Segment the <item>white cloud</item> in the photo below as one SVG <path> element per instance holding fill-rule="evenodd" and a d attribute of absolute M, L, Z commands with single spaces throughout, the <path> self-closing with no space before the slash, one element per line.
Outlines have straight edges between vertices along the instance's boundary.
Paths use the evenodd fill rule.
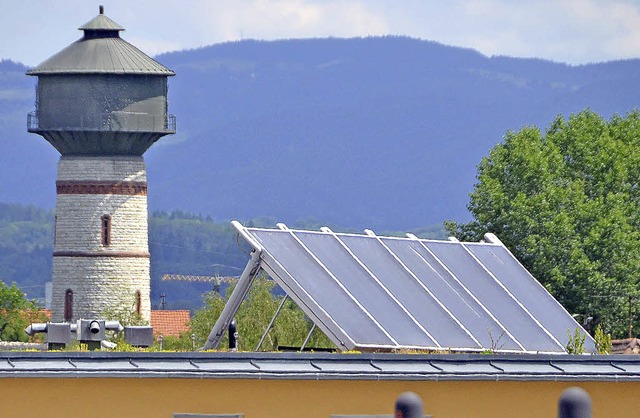
<path fill-rule="evenodd" d="M 640 9 L 637 5 L 633 6 L 629 4 L 620 3 L 611 8 L 610 19 L 611 33 L 612 31 L 611 41 L 606 43 L 602 50 L 612 57 L 629 57 L 631 56 L 640 57 Z"/>
<path fill-rule="evenodd" d="M 128 30 L 122 36 L 151 55 L 170 50 L 192 48 L 241 38 L 270 39 L 316 37 L 344 37 L 391 34 L 434 40 L 445 44 L 475 48 L 488 55 L 507 55 L 527 57 L 539 57 L 574 63 L 601 61 L 619 58 L 640 57 L 640 3 L 635 0 L 544 0 L 528 1 L 494 0 L 450 0 L 446 2 L 431 0 L 265 0 L 192 0 L 181 2 L 162 0 L 102 0 L 106 14 Z M 84 0 L 66 0 L 62 2 L 47 0 L 0 0 L 0 34 L 6 42 L 0 43 L 0 58 L 11 58 L 35 65 L 82 35 L 74 29 L 97 15 L 97 6 Z"/>
<path fill-rule="evenodd" d="M 209 31 L 212 37 L 235 40 L 240 38 L 273 39 L 336 36 L 358 36 L 364 34 L 383 34 L 389 32 L 384 19 L 372 13 L 361 2 L 345 1 L 325 1 L 319 2 L 296 0 L 256 0 L 254 1 L 228 1 L 223 8 L 209 6 L 207 13 L 210 19 Z"/>
<path fill-rule="evenodd" d="M 457 1 L 455 30 L 449 31 L 440 24 L 432 33 L 432 38 L 445 43 L 475 48 L 488 55 L 509 55 L 525 57 L 540 57 L 575 63 L 582 63 L 628 57 L 640 57 L 640 5 L 622 0 L 611 1 L 593 0 L 547 0 L 531 2 L 515 2 L 503 0 L 477 0 L 473 1 Z"/>

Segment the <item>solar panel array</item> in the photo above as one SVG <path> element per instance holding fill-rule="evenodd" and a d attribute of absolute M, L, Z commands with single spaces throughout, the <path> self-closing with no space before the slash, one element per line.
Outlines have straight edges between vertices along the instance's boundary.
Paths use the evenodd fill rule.
<path fill-rule="evenodd" d="M 573 318 L 526 270 L 495 236 L 487 234 L 488 242 L 468 243 L 420 239 L 411 235 L 406 238 L 377 236 L 368 230 L 367 235 L 335 233 L 326 228 L 319 231 L 290 230 L 280 223 L 280 229 L 246 228 L 234 222 L 241 234 L 260 251 L 260 265 L 288 294 L 340 349 L 347 350 L 399 349 L 406 348 L 461 351 L 531 352 L 564 353 L 568 340 L 568 331 L 573 332 L 579 325 Z M 594 350 L 594 341 L 587 334 L 585 344 L 587 351 Z"/>

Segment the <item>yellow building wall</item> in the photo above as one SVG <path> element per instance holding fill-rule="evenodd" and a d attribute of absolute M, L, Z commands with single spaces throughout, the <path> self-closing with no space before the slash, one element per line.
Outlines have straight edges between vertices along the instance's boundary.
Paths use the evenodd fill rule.
<path fill-rule="evenodd" d="M 405 391 L 415 391 L 424 400 L 424 412 L 438 418 L 528 418 L 557 417 L 557 401 L 563 390 L 571 386 L 579 386 L 588 391 L 593 400 L 594 418 L 604 418 L 632 416 L 640 409 L 640 382 L 519 382 L 469 381 L 361 381 L 256 380 L 135 378 L 1 378 L 0 383 L 0 416 L 7 417 L 135 417 L 171 418 L 174 413 L 193 413 L 208 414 L 243 413 L 246 418 L 271 417 L 278 418 L 329 417 L 333 414 L 392 414 L 396 396 Z"/>

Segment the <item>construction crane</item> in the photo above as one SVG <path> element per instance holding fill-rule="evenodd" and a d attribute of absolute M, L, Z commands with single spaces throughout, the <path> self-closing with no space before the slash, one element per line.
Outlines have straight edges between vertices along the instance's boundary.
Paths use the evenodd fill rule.
<path fill-rule="evenodd" d="M 218 284 L 221 283 L 234 283 L 238 281 L 239 276 L 228 276 L 224 277 L 218 276 L 209 276 L 191 275 L 169 274 L 164 274 L 161 280 L 164 281 L 176 280 L 177 281 L 202 282 L 213 282 Z"/>
<path fill-rule="evenodd" d="M 169 274 L 164 274 L 161 279 L 163 281 L 176 281 L 199 282 L 213 282 L 213 291 L 220 294 L 220 284 L 223 283 L 231 284 L 236 283 L 239 277 L 235 276 L 209 276 L 191 275 Z M 162 307 L 165 302 L 163 297 Z"/>

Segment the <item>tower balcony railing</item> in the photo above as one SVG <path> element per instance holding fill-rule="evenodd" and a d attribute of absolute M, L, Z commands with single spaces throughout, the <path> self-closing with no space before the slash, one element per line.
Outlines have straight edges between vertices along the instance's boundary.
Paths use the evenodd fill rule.
<path fill-rule="evenodd" d="M 151 132 L 176 133 L 176 116 L 171 114 L 165 115 L 131 112 L 123 112 L 119 111 L 97 115 L 89 117 L 83 115 L 73 116 L 65 114 L 60 117 L 63 121 L 59 122 L 55 122 L 51 121 L 52 117 L 40 118 L 37 112 L 29 112 L 27 119 L 27 129 L 31 132 L 45 131 L 49 130 L 54 131 L 105 131 L 138 132 Z"/>

